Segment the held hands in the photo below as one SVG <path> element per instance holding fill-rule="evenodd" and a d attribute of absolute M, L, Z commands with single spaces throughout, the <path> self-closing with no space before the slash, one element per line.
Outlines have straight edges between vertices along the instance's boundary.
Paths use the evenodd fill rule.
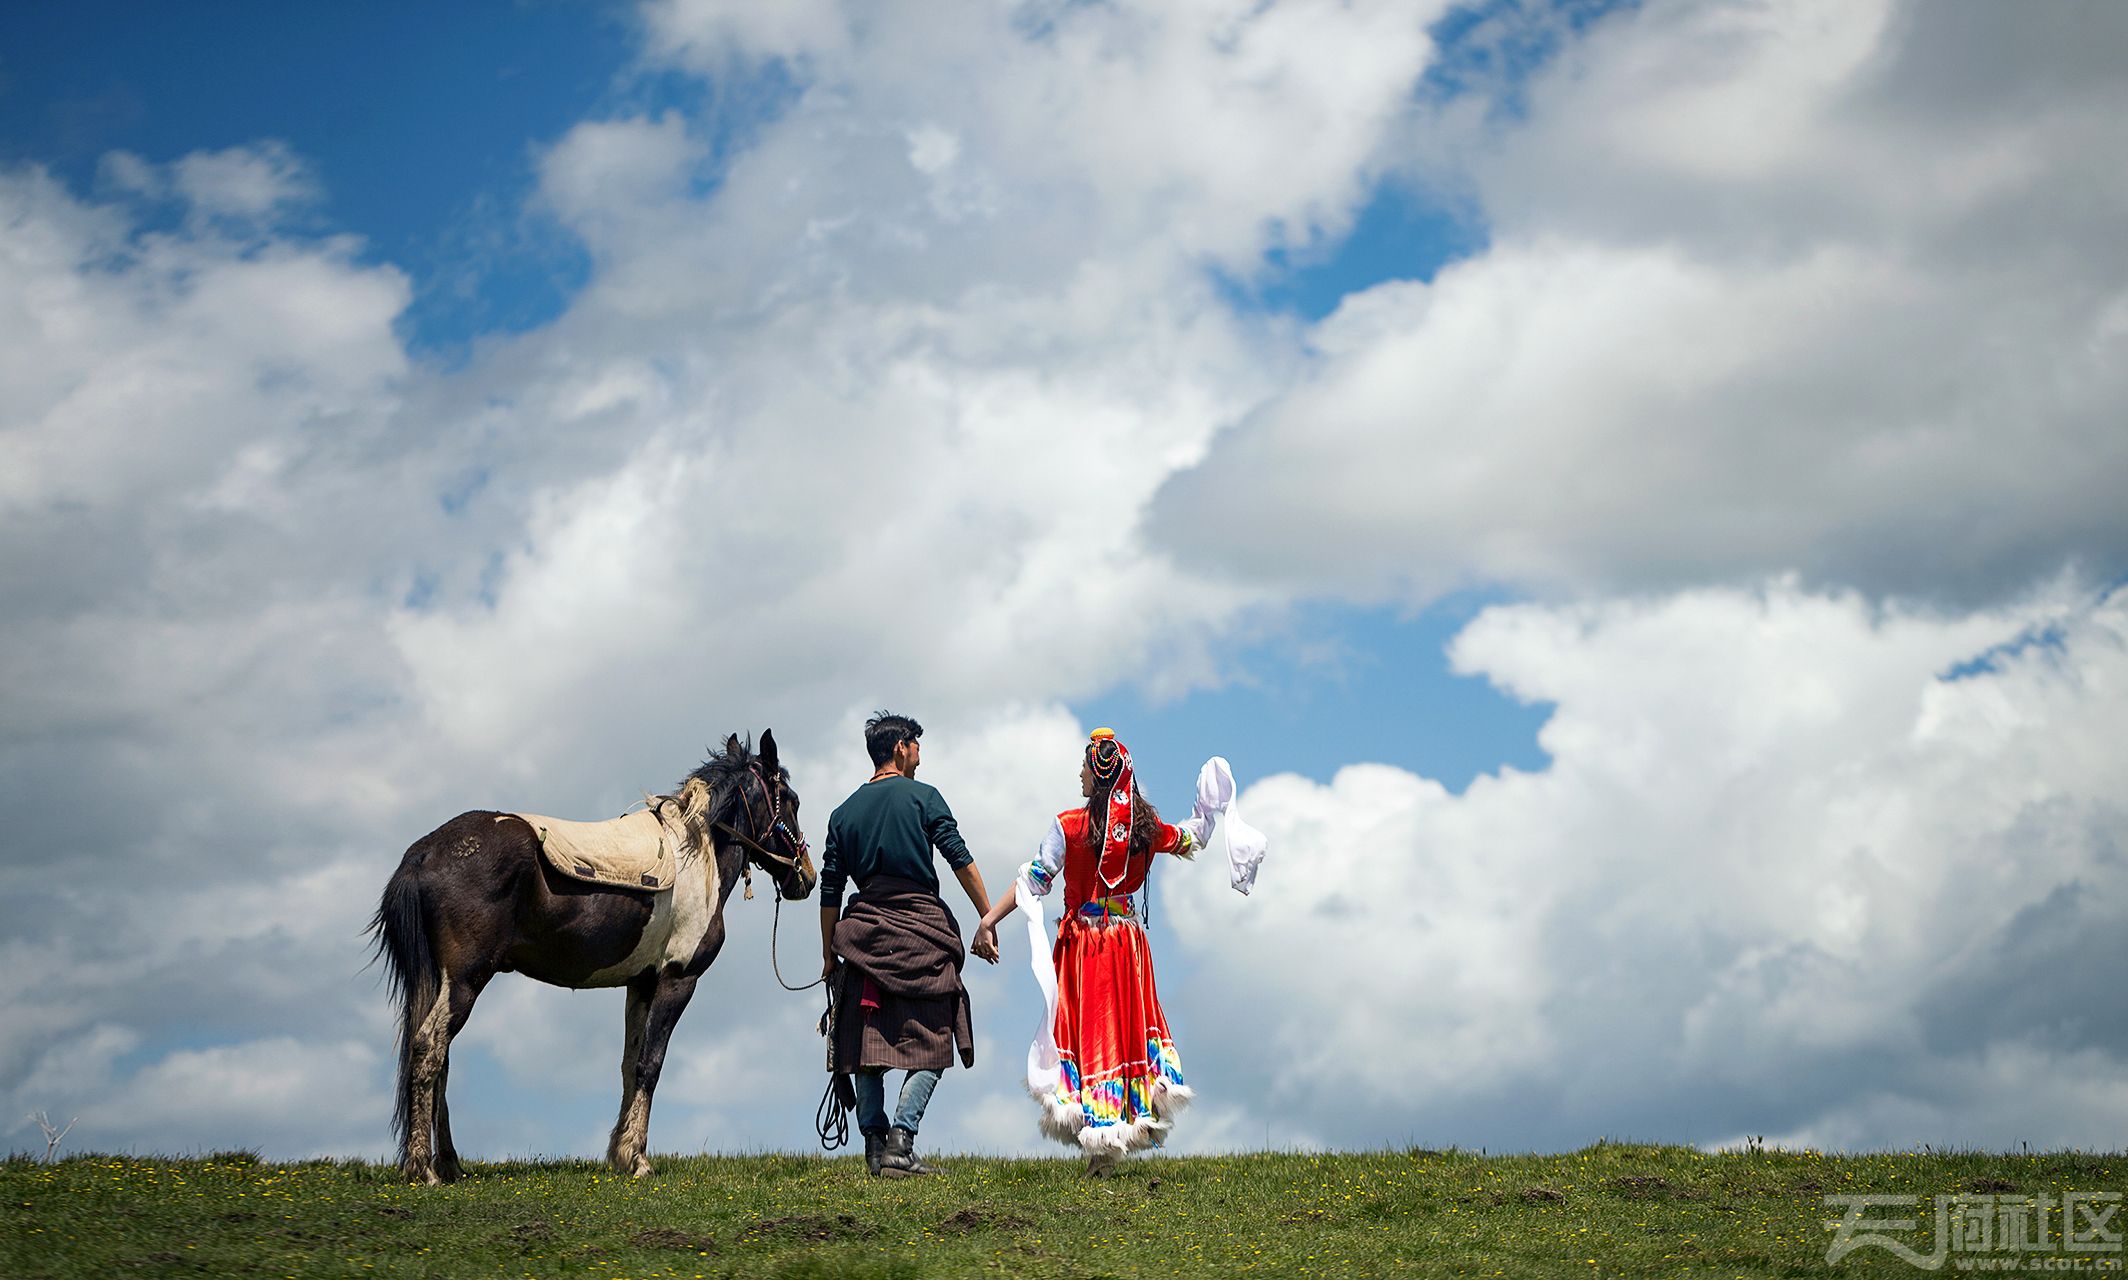
<path fill-rule="evenodd" d="M 999 953 L 995 926 L 987 922 L 979 924 L 969 950 L 979 958 L 993 964 L 998 963 Z"/>

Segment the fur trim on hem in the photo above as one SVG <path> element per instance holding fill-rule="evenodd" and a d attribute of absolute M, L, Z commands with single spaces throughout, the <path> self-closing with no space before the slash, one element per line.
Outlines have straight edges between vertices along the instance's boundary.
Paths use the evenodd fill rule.
<path fill-rule="evenodd" d="M 1049 1138 L 1067 1144 L 1075 1145 L 1078 1140 L 1078 1133 L 1084 1123 L 1083 1111 L 1076 1107 L 1067 1107 L 1056 1102 L 1053 1096 L 1037 1095 L 1036 1099 L 1041 1108 L 1039 1122 L 1042 1133 Z"/>
<path fill-rule="evenodd" d="M 1042 1134 L 1064 1144 L 1077 1147 L 1090 1154 L 1118 1156 L 1164 1143 L 1176 1115 L 1192 1102 L 1196 1095 L 1191 1087 L 1161 1082 L 1155 1089 L 1151 1100 L 1152 1114 L 1110 1125 L 1087 1126 L 1082 1108 L 1058 1103 L 1053 1092 L 1031 1094 L 1041 1106 L 1039 1121 Z"/>

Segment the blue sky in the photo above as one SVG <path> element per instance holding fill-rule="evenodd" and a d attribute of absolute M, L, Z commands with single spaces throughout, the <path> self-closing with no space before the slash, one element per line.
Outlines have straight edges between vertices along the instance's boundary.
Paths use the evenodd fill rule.
<path fill-rule="evenodd" d="M 534 153 L 587 114 L 615 110 L 641 90 L 624 87 L 634 43 L 627 14 L 620 7 L 567 4 L 456 5 L 413 15 L 403 6 L 149 5 L 12 6 L 0 20 L 6 109 L 0 139 L 8 160 L 46 165 L 84 193 L 93 190 L 102 156 L 119 149 L 161 164 L 189 153 L 279 138 L 314 166 L 325 190 L 311 229 L 361 234 L 375 258 L 396 264 L 415 278 L 419 294 L 404 323 L 412 344 L 447 353 L 489 332 L 522 330 L 552 319 L 583 280 L 586 264 L 567 236 L 524 207 L 532 190 Z"/>
<path fill-rule="evenodd" d="M 878 706 L 912 712 L 994 887 L 1060 806 L 1086 729 L 1115 726 L 1164 809 L 1179 809 L 1206 754 L 1232 759 L 1275 850 L 1253 898 L 1180 867 L 1163 879 L 1155 944 L 1186 1062 L 1205 1096 L 1181 1149 L 1398 1143 L 1562 1149 L 1606 1134 L 1716 1145 L 1750 1132 L 1816 1146 L 2117 1142 L 2122 1028 L 2088 1007 L 2123 975 L 2119 592 L 2128 563 L 2118 180 L 2121 24 L 2114 17 L 1856 2 L 968 5 L 957 17 L 820 0 L 761 8 L 654 0 L 638 5 L 12 5 L 0 25 L 0 819 L 23 836 L 0 863 L 9 977 L 1 988 L 0 1095 L 18 1110 L 79 1108 L 92 1146 L 380 1152 L 389 1025 L 358 932 L 399 848 L 470 804 L 590 815 L 668 782 L 724 731 L 775 725 L 817 826 L 861 772 L 854 727 Z M 809 1013 L 767 983 L 767 903 L 734 904 L 732 945 L 676 1046 L 654 1145 L 803 1148 Z M 614 998 L 498 982 L 452 1073 L 476 1150 L 596 1153 L 609 1113 Z M 973 977 L 986 1063 L 942 1092 L 939 1144 L 1038 1151 L 1012 1079 L 1030 984 L 1014 953 Z M 1962 985 L 2050 971 L 2019 925 L 2039 917 L 2091 968 L 2052 1005 L 1967 1025 L 1946 1014 Z M 177 798 L 134 821 L 99 801 L 110 792 Z M 55 871 L 88 865 L 124 891 L 99 902 Z"/>

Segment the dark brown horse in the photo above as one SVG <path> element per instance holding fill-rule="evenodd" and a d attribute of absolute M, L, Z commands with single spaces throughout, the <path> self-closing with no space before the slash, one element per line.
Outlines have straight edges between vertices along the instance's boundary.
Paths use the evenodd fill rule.
<path fill-rule="evenodd" d="M 736 735 L 656 806 L 684 837 L 672 887 L 654 892 L 586 883 L 550 868 L 532 828 L 522 819 L 489 811 L 465 812 L 411 845 L 389 882 L 371 927 L 400 1009 L 399 1064 L 394 1121 L 406 1177 L 433 1184 L 459 1176 L 445 1097 L 450 1045 L 486 984 L 497 973 L 515 972 L 565 988 L 626 987 L 627 993 L 622 1102 L 606 1157 L 616 1171 L 640 1178 L 653 1172 L 645 1154 L 651 1100 L 674 1025 L 726 938 L 723 905 L 751 862 L 771 874 L 784 898 L 804 899 L 817 879 L 798 822 L 799 800 L 780 765 L 772 733 L 763 732 L 758 757 Z"/>

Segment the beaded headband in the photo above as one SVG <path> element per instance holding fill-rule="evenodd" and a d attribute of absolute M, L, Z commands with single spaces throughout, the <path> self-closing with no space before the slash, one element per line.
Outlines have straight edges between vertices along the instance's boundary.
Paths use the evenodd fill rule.
<path fill-rule="evenodd" d="M 1109 782 L 1116 776 L 1128 756 L 1116 739 L 1112 729 L 1102 728 L 1093 731 L 1086 749 L 1086 758 L 1097 779 Z"/>
<path fill-rule="evenodd" d="M 1102 728 L 1091 733 L 1087 751 L 1087 760 L 1097 779 L 1111 784 L 1101 830 L 1093 834 L 1098 851 L 1097 876 L 1104 887 L 1113 890 L 1123 882 L 1128 872 L 1128 847 L 1133 818 L 1133 773 L 1129 751 L 1117 738 L 1112 729 Z"/>

